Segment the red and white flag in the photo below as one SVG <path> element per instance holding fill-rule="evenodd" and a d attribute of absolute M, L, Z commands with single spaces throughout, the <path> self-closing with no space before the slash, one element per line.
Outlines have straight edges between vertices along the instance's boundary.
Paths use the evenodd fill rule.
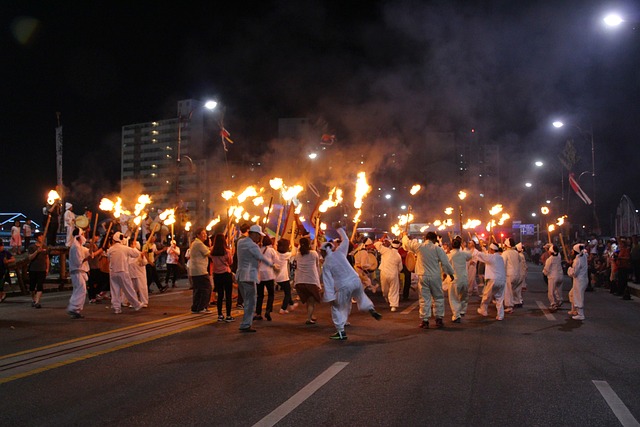
<path fill-rule="evenodd" d="M 574 191 L 578 196 L 585 204 L 589 205 L 593 202 L 592 201 L 582 189 L 579 185 L 577 181 L 575 180 L 574 175 L 575 174 L 571 173 L 569 175 L 569 181 L 571 186 Z"/>

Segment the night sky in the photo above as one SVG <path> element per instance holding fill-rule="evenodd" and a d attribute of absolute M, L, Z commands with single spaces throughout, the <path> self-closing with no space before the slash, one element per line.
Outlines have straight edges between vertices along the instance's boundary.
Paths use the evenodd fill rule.
<path fill-rule="evenodd" d="M 0 210 L 23 212 L 38 218 L 48 190 L 55 186 L 55 128 L 59 111 L 64 129 L 64 182 L 73 198 L 83 202 L 119 190 L 121 126 L 175 116 L 177 100 L 215 98 L 225 105 L 225 124 L 236 141 L 229 156 L 240 158 L 243 152 L 256 156 L 277 152 L 277 118 L 309 117 L 336 135 L 344 153 L 354 153 L 368 146 L 368 167 L 378 170 L 390 167 L 403 171 L 409 186 L 419 177 L 412 174 L 411 153 L 420 150 L 426 132 L 452 132 L 461 135 L 474 129 L 480 140 L 499 145 L 505 162 L 503 173 L 513 212 L 530 212 L 522 182 L 534 178 L 548 187 L 559 181 L 559 156 L 567 139 L 573 138 L 580 158 L 574 172 L 591 170 L 590 137 L 567 125 L 560 133 L 549 125 L 558 116 L 584 130 L 594 129 L 598 208 L 604 230 L 609 229 L 619 200 L 624 193 L 640 206 L 638 130 L 640 111 L 640 7 L 636 2 L 572 1 L 392 1 L 346 2 L 312 0 L 301 2 L 186 2 L 168 6 L 153 2 L 3 2 L 0 6 L 3 113 L 0 117 L 3 194 Z M 604 28 L 601 17 L 615 9 L 627 19 L 618 29 Z M 428 198 L 436 199 L 455 190 L 447 184 L 432 188 Z M 541 157 L 555 170 L 531 172 L 530 164 Z M 580 181 L 588 195 L 593 191 L 588 175 Z M 394 166 L 382 158 L 396 152 Z M 589 207 L 578 213 L 588 218 Z"/>

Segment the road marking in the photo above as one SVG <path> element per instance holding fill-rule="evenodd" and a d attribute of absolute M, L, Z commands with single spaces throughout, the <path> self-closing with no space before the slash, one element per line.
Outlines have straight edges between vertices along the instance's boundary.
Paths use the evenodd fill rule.
<path fill-rule="evenodd" d="M 414 310 L 415 308 L 419 306 L 419 301 L 420 300 L 416 301 L 400 313 L 403 314 L 408 314 Z"/>
<path fill-rule="evenodd" d="M 606 381 L 600 381 L 594 380 L 592 381 L 618 419 L 624 427 L 640 426 L 640 423 L 636 420 L 628 409 Z"/>
<path fill-rule="evenodd" d="M 543 311 L 546 318 L 551 321 L 555 321 L 557 320 L 556 318 L 541 301 L 536 301 L 536 303 L 541 310 Z"/>
<path fill-rule="evenodd" d="M 253 427 L 271 427 L 275 425 L 286 416 L 307 399 L 348 365 L 349 362 L 336 362 L 297 393 L 277 408 L 272 412 L 256 423 Z"/>
<path fill-rule="evenodd" d="M 156 321 L 147 322 L 137 325 L 67 341 L 5 356 L 0 361 L 0 385 L 9 382 L 63 366 L 144 343 L 206 325 L 214 322 L 211 316 L 187 314 Z"/>

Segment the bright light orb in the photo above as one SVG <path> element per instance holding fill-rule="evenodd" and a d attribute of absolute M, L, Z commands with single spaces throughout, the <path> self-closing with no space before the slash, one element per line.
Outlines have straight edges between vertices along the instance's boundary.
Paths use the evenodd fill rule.
<path fill-rule="evenodd" d="M 527 182 L 526 181 L 525 186 L 528 188 L 532 187 L 532 183 L 531 182 Z"/>
<path fill-rule="evenodd" d="M 619 26 L 622 22 L 624 22 L 621 16 L 615 13 L 610 13 L 603 18 L 604 23 L 608 26 L 611 27 L 615 27 Z"/>
<path fill-rule="evenodd" d="M 312 160 L 317 158 L 317 153 L 311 153 L 307 156 L 311 159 L 312 159 Z"/>
<path fill-rule="evenodd" d="M 217 106 L 217 102 L 215 101 L 209 100 L 211 101 L 207 101 L 204 105 L 206 109 L 212 110 L 216 108 Z"/>
<path fill-rule="evenodd" d="M 536 165 L 534 166 L 541 167 L 545 164 L 541 161 L 537 161 L 534 164 Z"/>
<path fill-rule="evenodd" d="M 386 198 L 384 199 L 388 199 L 387 200 L 391 198 L 391 195 L 390 194 L 386 194 L 384 197 Z"/>
<path fill-rule="evenodd" d="M 564 126 L 564 123 L 561 121 L 555 121 L 551 124 L 556 128 L 560 128 Z"/>

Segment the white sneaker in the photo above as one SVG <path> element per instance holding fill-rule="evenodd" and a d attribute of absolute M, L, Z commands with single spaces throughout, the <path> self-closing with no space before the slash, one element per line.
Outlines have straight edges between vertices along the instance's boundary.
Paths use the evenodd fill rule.
<path fill-rule="evenodd" d="M 390 311 L 392 312 L 396 312 L 397 310 L 397 308 L 395 307 L 391 307 Z"/>
<path fill-rule="evenodd" d="M 288 314 L 289 312 L 289 311 L 282 309 L 280 309 L 279 312 L 279 314 Z"/>
<path fill-rule="evenodd" d="M 581 315 L 577 314 L 579 315 L 576 315 L 572 316 L 572 319 L 577 320 L 585 320 L 585 316 Z"/>
<path fill-rule="evenodd" d="M 114 314 L 121 314 L 122 312 L 122 310 L 120 309 L 114 309 Z"/>
<path fill-rule="evenodd" d="M 477 311 L 477 313 L 484 317 L 487 317 L 488 315 L 489 314 L 485 311 L 484 311 L 480 308 L 478 308 Z"/>

